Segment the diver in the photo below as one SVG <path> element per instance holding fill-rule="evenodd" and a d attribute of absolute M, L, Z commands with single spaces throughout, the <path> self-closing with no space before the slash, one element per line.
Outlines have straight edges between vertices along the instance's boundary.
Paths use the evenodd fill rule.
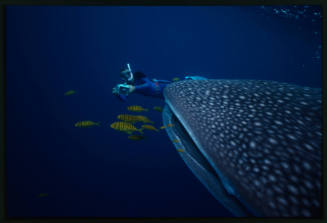
<path fill-rule="evenodd" d="M 169 84 L 173 82 L 171 81 L 165 80 L 151 79 L 141 72 L 140 71 L 133 73 L 131 69 L 129 64 L 127 64 L 127 68 L 121 71 L 121 76 L 124 83 L 122 84 L 118 84 L 113 88 L 112 93 L 118 97 L 121 101 L 126 101 L 129 94 L 134 93 L 143 94 L 141 95 L 164 99 L 163 94 L 163 89 Z M 201 80 L 208 79 L 200 76 L 186 76 L 185 79 L 196 80 Z"/>
<path fill-rule="evenodd" d="M 173 82 L 171 81 L 165 80 L 151 79 L 148 77 L 143 73 L 139 71 L 134 73 L 131 70 L 129 64 L 127 64 L 127 69 L 122 70 L 121 72 L 121 76 L 123 80 L 125 83 L 123 84 L 119 84 L 114 87 L 112 93 L 117 96 L 120 100 L 125 101 L 127 100 L 127 96 L 132 93 L 136 93 L 141 94 L 145 96 L 147 96 L 164 99 L 163 98 L 163 89 L 169 84 Z"/>

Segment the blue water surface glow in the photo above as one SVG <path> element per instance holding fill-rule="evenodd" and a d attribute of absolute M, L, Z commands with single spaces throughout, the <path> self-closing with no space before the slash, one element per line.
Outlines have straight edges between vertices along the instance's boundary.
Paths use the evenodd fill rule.
<path fill-rule="evenodd" d="M 6 13 L 6 113 L 7 203 L 9 217 L 193 217 L 232 216 L 230 212 L 220 205 L 191 172 L 180 158 L 165 132 L 146 132 L 147 139 L 140 141 L 130 141 L 126 134 L 112 130 L 109 125 L 116 120 L 117 115 L 127 113 L 127 105 L 141 105 L 146 108 L 164 105 L 164 101 L 132 94 L 125 103 L 118 100 L 112 93 L 113 86 L 120 82 L 119 72 L 128 61 L 134 70 L 140 70 L 151 77 L 170 80 L 175 77 L 182 78 L 187 75 L 200 75 L 211 78 L 254 79 L 274 80 L 312 87 L 321 87 L 321 8 L 311 6 L 303 12 L 304 7 L 235 6 L 199 7 L 120 7 L 8 6 Z M 86 128 L 77 128 L 73 125 L 80 120 L 101 121 L 100 127 Z M 151 110 L 146 114 L 158 129 L 162 124 L 161 113 Z M 69 96 L 63 94 L 69 90 L 76 90 L 76 94 Z M 282 9 L 290 15 L 284 16 Z M 39 193 L 47 193 L 43 198 Z"/>

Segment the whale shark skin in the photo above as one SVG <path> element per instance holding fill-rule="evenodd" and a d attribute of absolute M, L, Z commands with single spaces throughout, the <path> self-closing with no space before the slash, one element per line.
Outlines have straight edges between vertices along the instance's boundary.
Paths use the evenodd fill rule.
<path fill-rule="evenodd" d="M 174 123 L 173 127 L 165 128 L 171 141 L 178 139 L 180 143 L 174 143 L 176 148 L 186 150 L 179 153 L 190 169 L 218 201 L 236 216 L 283 217 L 322 217 L 321 207 L 322 183 L 321 173 L 322 159 L 322 120 L 321 89 L 305 87 L 273 81 L 213 79 L 209 80 L 187 80 L 169 84 L 164 91 L 166 106 L 163 113 L 163 124 Z"/>

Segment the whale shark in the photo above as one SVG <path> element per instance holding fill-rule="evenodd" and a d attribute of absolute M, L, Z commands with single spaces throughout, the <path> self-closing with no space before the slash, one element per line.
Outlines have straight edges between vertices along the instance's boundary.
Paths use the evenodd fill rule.
<path fill-rule="evenodd" d="M 254 80 L 207 79 L 209 80 L 185 80 L 169 84 L 164 90 L 165 106 L 163 112 L 163 124 L 172 126 L 165 129 L 176 150 L 192 172 L 219 202 L 236 217 L 254 216 L 261 217 L 322 217 L 322 211 L 322 112 L 321 89 L 306 87 L 274 81 Z"/>

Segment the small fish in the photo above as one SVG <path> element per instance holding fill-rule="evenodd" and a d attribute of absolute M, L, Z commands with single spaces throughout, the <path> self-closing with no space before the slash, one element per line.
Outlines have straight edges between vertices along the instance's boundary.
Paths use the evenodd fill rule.
<path fill-rule="evenodd" d="M 161 126 L 160 129 L 164 129 L 169 127 L 173 127 L 174 125 L 170 123 L 166 126 Z"/>
<path fill-rule="evenodd" d="M 139 112 L 145 111 L 148 111 L 148 109 L 146 109 L 141 106 L 135 105 L 131 105 L 133 106 L 128 106 L 128 108 L 126 108 L 130 111 Z"/>
<path fill-rule="evenodd" d="M 179 81 L 181 79 L 177 77 L 175 77 L 171 80 L 174 81 Z"/>
<path fill-rule="evenodd" d="M 185 152 L 185 150 L 183 149 L 177 149 L 178 152 Z"/>
<path fill-rule="evenodd" d="M 65 93 L 66 96 L 72 95 L 76 93 L 76 91 L 72 90 L 70 90 L 66 92 Z"/>
<path fill-rule="evenodd" d="M 125 133 L 132 134 L 132 132 L 137 131 L 143 134 L 142 129 L 138 129 L 132 124 L 128 122 L 115 122 L 110 125 L 111 127 L 112 128 L 118 131 L 127 132 Z"/>
<path fill-rule="evenodd" d="M 171 124 L 166 125 L 168 126 L 164 126 L 164 125 L 159 128 L 163 129 L 170 127 L 173 127 L 175 125 Z"/>
<path fill-rule="evenodd" d="M 47 197 L 48 195 L 48 193 L 42 193 L 38 194 L 38 197 Z"/>
<path fill-rule="evenodd" d="M 160 131 L 158 129 L 151 125 L 142 125 L 141 128 L 144 129 L 155 131 Z"/>
<path fill-rule="evenodd" d="M 88 120 L 84 121 L 80 121 L 76 123 L 75 122 L 75 127 L 82 127 L 80 128 L 84 127 L 99 126 L 100 126 L 100 122 L 95 122 Z"/>
<path fill-rule="evenodd" d="M 155 123 L 148 118 L 146 116 L 138 115 L 137 118 L 138 116 L 138 120 L 142 121 L 144 123 Z"/>
<path fill-rule="evenodd" d="M 140 121 L 138 116 L 126 114 L 121 114 L 117 116 L 118 119 L 125 122 L 135 123 Z"/>
<path fill-rule="evenodd" d="M 141 140 L 145 138 L 143 135 L 132 135 L 128 136 L 129 139 L 137 141 L 137 140 Z"/>
<path fill-rule="evenodd" d="M 181 142 L 177 139 L 173 139 L 173 142 L 177 143 Z"/>
<path fill-rule="evenodd" d="M 160 112 L 164 111 L 163 110 L 162 107 L 158 106 L 154 106 L 153 109 L 154 110 Z"/>
<path fill-rule="evenodd" d="M 125 114 L 121 114 L 117 116 L 118 119 L 126 122 L 134 123 L 138 122 L 149 123 L 154 123 L 154 122 L 150 120 L 146 117 L 141 115 L 136 116 L 134 115 Z"/>

